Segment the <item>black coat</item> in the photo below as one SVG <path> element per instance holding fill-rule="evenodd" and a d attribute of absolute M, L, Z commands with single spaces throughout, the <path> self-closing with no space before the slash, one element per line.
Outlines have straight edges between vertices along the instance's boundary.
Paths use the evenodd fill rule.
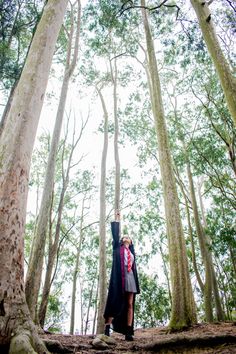
<path fill-rule="evenodd" d="M 124 261 L 124 246 L 120 242 L 119 238 L 119 234 L 120 222 L 112 222 L 111 227 L 113 239 L 113 257 L 112 268 L 107 299 L 107 301 L 104 313 L 104 318 L 113 317 L 113 327 L 114 331 L 121 333 L 126 334 L 127 322 L 127 303 L 125 291 L 125 284 Z M 134 261 L 132 267 L 133 272 L 137 289 L 137 295 L 140 291 L 136 266 L 134 248 L 132 244 L 129 247 L 134 256 Z M 135 293 L 134 298 L 133 307 L 135 302 Z M 132 322 L 132 329 L 133 327 L 133 321 Z"/>

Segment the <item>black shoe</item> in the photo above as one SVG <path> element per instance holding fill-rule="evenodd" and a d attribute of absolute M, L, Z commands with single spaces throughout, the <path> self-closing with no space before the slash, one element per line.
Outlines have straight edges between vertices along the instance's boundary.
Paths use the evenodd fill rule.
<path fill-rule="evenodd" d="M 110 336 L 110 325 L 108 324 L 109 325 L 105 325 L 105 329 L 104 333 L 106 336 Z"/>
<path fill-rule="evenodd" d="M 128 341 L 133 341 L 134 340 L 132 335 L 128 334 L 125 335 L 125 340 Z"/>
<path fill-rule="evenodd" d="M 133 327 L 131 326 L 127 326 L 125 338 L 126 341 L 133 341 Z"/>

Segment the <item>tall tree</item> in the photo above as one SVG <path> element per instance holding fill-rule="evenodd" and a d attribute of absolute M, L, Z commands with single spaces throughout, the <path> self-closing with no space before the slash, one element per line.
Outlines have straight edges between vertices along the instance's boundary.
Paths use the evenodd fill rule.
<path fill-rule="evenodd" d="M 86 230 L 94 223 L 84 226 L 85 219 L 86 215 L 86 202 L 91 200 L 91 193 L 93 189 L 91 183 L 92 183 L 91 179 L 91 175 L 87 173 L 83 173 L 83 182 L 85 191 L 83 194 L 82 202 L 80 219 L 79 223 L 78 234 L 76 241 L 77 242 L 73 242 L 76 247 L 75 262 L 73 271 L 72 290 L 71 298 L 70 327 L 70 334 L 74 334 L 75 318 L 76 296 L 78 277 L 80 273 L 81 266 L 81 262 L 83 254 L 82 249 L 84 241 L 86 237 Z M 81 298 L 84 296 L 81 294 Z"/>
<path fill-rule="evenodd" d="M 72 48 L 74 32 L 74 11 L 75 7 L 71 5 L 71 10 L 70 14 L 71 24 L 69 36 L 66 63 L 60 97 L 54 129 L 50 151 L 48 159 L 47 168 L 45 176 L 44 188 L 41 203 L 35 236 L 34 246 L 32 250 L 32 254 L 28 268 L 25 289 L 27 302 L 33 319 L 35 319 L 39 291 L 42 273 L 44 254 L 46 239 L 50 207 L 52 199 L 53 188 L 56 159 L 60 136 L 66 101 L 68 90 L 69 82 L 74 71 L 78 56 L 78 52 L 80 29 L 80 25 L 81 9 L 80 0 L 77 0 L 77 13 L 76 30 L 73 55 L 72 52 Z"/>
<path fill-rule="evenodd" d="M 113 99 L 114 121 L 114 128 L 115 126 L 114 135 L 114 147 L 115 167 L 115 197 L 114 208 L 115 212 L 120 209 L 120 162 L 118 145 L 119 131 L 118 110 L 117 102 L 118 98 L 117 97 L 117 74 L 118 76 L 116 58 L 114 58 L 114 69 L 112 66 L 111 59 L 110 61 L 110 65 L 111 75 L 113 86 Z"/>
<path fill-rule="evenodd" d="M 72 161 L 75 150 L 79 142 L 86 124 L 82 123 L 81 130 L 78 137 L 75 139 L 75 126 L 74 129 L 72 143 L 69 149 L 69 154 L 68 159 L 67 166 L 64 171 L 64 169 L 66 150 L 66 138 L 63 143 L 62 154 L 62 187 L 59 199 L 59 203 L 57 213 L 57 218 L 54 237 L 51 232 L 49 235 L 49 240 L 48 261 L 46 269 L 45 281 L 44 282 L 41 302 L 40 304 L 38 317 L 40 325 L 43 327 L 45 319 L 47 307 L 48 299 L 50 291 L 52 274 L 55 263 L 56 257 L 58 250 L 60 238 L 60 233 L 62 221 L 62 215 L 64 207 L 66 192 L 69 184 L 71 171 L 80 161 L 73 163 Z M 67 131 L 66 136 L 68 133 L 68 125 L 67 127 Z M 68 118 L 68 123 L 69 125 L 69 116 Z"/>
<path fill-rule="evenodd" d="M 189 145 L 187 149 L 185 141 L 188 137 L 187 133 L 185 136 L 183 125 L 181 121 L 181 114 L 178 113 L 178 100 L 176 92 L 176 87 L 173 87 L 173 92 L 175 92 L 173 103 L 169 95 L 169 101 L 172 106 L 173 104 L 173 114 L 175 135 L 180 143 L 181 141 L 183 148 L 183 154 L 186 164 L 190 195 L 191 205 L 193 212 L 195 227 L 204 268 L 205 277 L 204 284 L 200 276 L 200 271 L 197 266 L 196 262 L 194 240 L 193 242 L 192 226 L 190 220 L 190 214 L 188 202 L 185 191 L 183 187 L 183 181 L 180 181 L 180 177 L 177 168 L 175 168 L 180 187 L 184 197 L 185 201 L 188 224 L 188 229 L 191 242 L 192 254 L 193 267 L 200 287 L 204 298 L 204 306 L 206 321 L 209 322 L 213 322 L 213 301 L 214 299 L 217 316 L 217 320 L 222 320 L 224 319 L 218 287 L 212 256 L 211 245 L 211 241 L 205 231 L 205 229 L 202 224 L 198 208 L 196 195 L 190 159 Z M 191 146 L 191 139 L 190 144 Z"/>
<path fill-rule="evenodd" d="M 42 9 L 45 1 L 39 0 L 28 1 L 24 0 L 6 0 L 0 2 L 0 49 L 0 72 L 1 86 L 7 90 L 13 86 L 15 81 L 19 79 L 25 59 L 32 37 L 32 35 L 35 31 L 36 26 L 40 18 Z"/>
<path fill-rule="evenodd" d="M 207 48 L 216 70 L 219 77 L 220 81 L 225 97 L 228 108 L 233 120 L 236 126 L 236 79 L 220 45 L 215 29 L 211 13 L 209 6 L 211 2 L 204 1 L 198 0 L 191 0 L 191 3 L 194 9 L 198 19 L 199 23 Z"/>
<path fill-rule="evenodd" d="M 1 170 L 0 179 L 0 227 L 1 231 L 0 246 L 1 253 L 0 262 L 1 271 L 0 280 L 0 307 L 1 311 L 0 322 L 0 346 L 11 343 L 10 348 L 11 353 L 28 352 L 41 354 L 46 352 L 45 347 L 36 335 L 36 331 L 29 314 L 25 299 L 24 284 L 24 257 L 23 240 L 26 212 L 26 207 L 28 187 L 28 181 L 30 162 L 34 141 L 45 92 L 55 45 L 67 6 L 67 0 L 49 0 L 46 6 L 31 45 L 23 71 L 14 96 L 7 121 L 1 137 L 0 153 L 1 159 L 0 166 Z"/>
<path fill-rule="evenodd" d="M 43 5 L 43 1 L 37 0 L 32 1 L 18 0 L 19 1 L 14 0 L 12 1 L 1 1 L 0 6 L 0 76 L 1 88 L 8 97 L 0 122 L 0 137 L 4 126 L 14 93 L 18 81 L 31 43 L 33 33 L 35 32 L 36 26 L 39 21 L 41 14 Z"/>
<path fill-rule="evenodd" d="M 108 145 L 108 114 L 104 98 L 100 87 L 97 86 L 97 90 L 102 106 L 104 117 L 104 136 L 102 156 L 101 165 L 100 188 L 100 209 L 99 232 L 99 303 L 97 319 L 97 333 L 103 333 L 104 329 L 104 320 L 103 315 L 105 307 L 107 292 L 107 287 L 106 264 L 106 164 Z"/>
<path fill-rule="evenodd" d="M 214 298 L 216 306 L 217 314 L 217 320 L 223 320 L 224 317 L 219 296 L 218 288 L 216 278 L 214 267 L 212 259 L 212 254 L 210 248 L 210 241 L 205 232 L 201 224 L 197 203 L 193 181 L 191 169 L 189 162 L 187 158 L 187 170 L 189 182 L 190 190 L 191 202 L 193 210 L 196 229 L 200 247 L 202 257 L 205 269 L 205 282 L 203 291 L 205 308 L 205 313 L 207 322 L 213 322 L 213 306 L 212 302 L 213 296 L 213 288 L 214 290 Z"/>
<path fill-rule="evenodd" d="M 152 107 L 156 130 L 158 145 L 159 158 L 164 196 L 165 209 L 169 250 L 171 276 L 172 296 L 172 300 L 171 319 L 169 324 L 170 328 L 182 328 L 190 325 L 196 321 L 196 313 L 195 306 L 189 273 L 185 242 L 179 208 L 179 204 L 172 163 L 164 112 L 161 93 L 161 88 L 153 40 L 145 8 L 145 0 L 141 0 L 143 21 L 146 39 L 148 58 L 148 62 L 151 81 L 151 92 L 150 92 Z"/>

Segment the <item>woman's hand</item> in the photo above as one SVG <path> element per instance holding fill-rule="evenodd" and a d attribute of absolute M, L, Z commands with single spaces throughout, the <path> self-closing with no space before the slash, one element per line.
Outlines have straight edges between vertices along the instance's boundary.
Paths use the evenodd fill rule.
<path fill-rule="evenodd" d="M 115 215 L 115 221 L 119 222 L 120 220 L 120 211 L 118 210 L 116 210 Z"/>

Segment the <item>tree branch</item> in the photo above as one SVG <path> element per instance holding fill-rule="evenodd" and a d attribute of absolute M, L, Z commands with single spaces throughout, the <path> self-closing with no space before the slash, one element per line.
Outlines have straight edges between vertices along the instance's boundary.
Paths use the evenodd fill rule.
<path fill-rule="evenodd" d="M 178 16 L 180 9 L 178 5 L 174 4 L 175 5 L 169 5 L 165 3 L 169 0 L 163 0 L 159 5 L 152 7 L 143 6 L 139 5 L 131 5 L 127 7 L 124 7 L 129 3 L 133 4 L 132 3 L 132 1 L 128 1 L 122 5 L 121 9 L 120 9 L 116 15 L 117 16 L 122 16 L 124 12 L 125 12 L 132 9 L 145 9 L 149 11 L 153 11 L 158 9 L 162 7 L 162 6 L 169 7 L 176 7 L 177 9 L 176 20 L 178 17 Z"/>

